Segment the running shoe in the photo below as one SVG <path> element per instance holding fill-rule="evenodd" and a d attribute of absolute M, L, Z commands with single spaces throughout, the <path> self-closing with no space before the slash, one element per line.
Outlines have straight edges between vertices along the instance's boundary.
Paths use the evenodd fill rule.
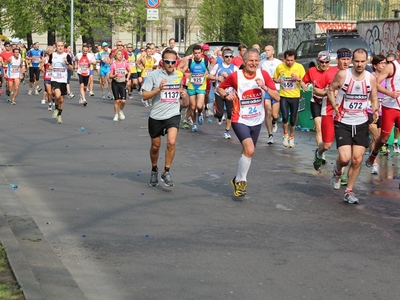
<path fill-rule="evenodd" d="M 288 147 L 289 145 L 289 137 L 286 135 L 284 135 L 283 138 L 282 143 L 284 147 Z"/>
<path fill-rule="evenodd" d="M 188 123 L 191 127 L 193 125 L 193 121 L 191 117 L 189 117 L 187 123 L 188 121 Z"/>
<path fill-rule="evenodd" d="M 287 147 L 292 148 L 296 147 L 295 146 L 294 139 L 294 137 L 289 137 L 289 146 Z"/>
<path fill-rule="evenodd" d="M 278 129 L 278 126 L 276 122 L 274 125 L 273 123 L 272 129 L 273 133 L 276 133 Z"/>
<path fill-rule="evenodd" d="M 9 90 L 7 88 L 6 92 L 6 96 L 9 97 L 11 94 Z"/>
<path fill-rule="evenodd" d="M 142 99 L 141 101 L 144 106 L 145 107 L 149 107 L 149 106 L 148 102 Z"/>
<path fill-rule="evenodd" d="M 42 105 L 45 105 L 46 104 L 46 100 L 42 99 L 41 102 Z"/>
<path fill-rule="evenodd" d="M 114 122 L 118 122 L 118 114 L 115 114 L 113 120 Z"/>
<path fill-rule="evenodd" d="M 125 120 L 125 116 L 122 110 L 120 110 L 119 113 L 119 119 L 121 120 Z"/>
<path fill-rule="evenodd" d="M 55 119 L 57 118 L 58 114 L 58 109 L 54 109 L 54 111 L 52 115 L 52 118 Z"/>
<path fill-rule="evenodd" d="M 222 121 L 226 121 L 227 116 L 226 116 L 225 112 L 222 117 Z"/>
<path fill-rule="evenodd" d="M 355 197 L 353 192 L 351 191 L 346 191 L 344 194 L 344 202 L 346 202 L 350 204 L 359 204 L 359 202 L 358 198 Z"/>
<path fill-rule="evenodd" d="M 393 143 L 393 152 L 396 153 L 400 153 L 400 149 L 398 143 Z"/>
<path fill-rule="evenodd" d="M 314 160 L 313 162 L 314 168 L 316 171 L 319 171 L 323 163 L 323 158 L 319 157 L 318 156 L 318 147 L 315 151 Z"/>
<path fill-rule="evenodd" d="M 88 103 L 87 103 L 86 99 L 83 99 L 82 101 L 82 105 L 85 106 L 87 106 Z"/>
<path fill-rule="evenodd" d="M 223 136 L 225 140 L 226 139 L 231 139 L 231 136 L 229 132 L 225 132 Z"/>
<path fill-rule="evenodd" d="M 79 104 L 82 105 L 83 103 L 83 99 L 81 97 L 79 100 Z"/>
<path fill-rule="evenodd" d="M 11 102 L 12 105 L 16 105 L 16 103 L 13 99 Z"/>
<path fill-rule="evenodd" d="M 373 174 L 377 175 L 379 172 L 379 167 L 377 163 L 374 163 L 371 168 L 371 174 Z"/>
<path fill-rule="evenodd" d="M 33 90 L 29 89 L 28 94 L 29 95 L 31 96 L 32 95 L 32 91 Z"/>
<path fill-rule="evenodd" d="M 322 165 L 324 165 L 328 162 L 327 161 L 325 157 L 325 151 L 322 155 Z"/>
<path fill-rule="evenodd" d="M 185 119 L 182 123 L 182 128 L 185 129 L 189 129 L 189 125 L 187 121 Z"/>
<path fill-rule="evenodd" d="M 48 105 L 48 109 L 46 110 L 51 111 L 52 111 L 52 105 L 50 105 L 52 104 Z"/>
<path fill-rule="evenodd" d="M 105 93 L 102 94 L 102 99 L 105 100 L 106 98 Z"/>
<path fill-rule="evenodd" d="M 199 125 L 203 125 L 204 120 L 203 115 L 203 113 L 200 113 L 198 116 L 198 121 Z"/>
<path fill-rule="evenodd" d="M 247 190 L 246 192 L 247 185 L 245 181 L 237 182 L 235 182 L 236 177 L 235 177 L 231 180 L 231 184 L 234 188 L 234 196 L 239 197 L 241 197 L 246 196 Z"/>
<path fill-rule="evenodd" d="M 93 91 L 91 91 L 89 92 L 90 96 L 94 96 L 94 95 Z"/>
<path fill-rule="evenodd" d="M 37 89 L 36 88 L 34 94 L 37 95 L 39 95 L 39 93 Z"/>
<path fill-rule="evenodd" d="M 108 92 L 107 99 L 111 100 L 112 98 L 112 97 L 111 93 L 109 93 Z"/>
<path fill-rule="evenodd" d="M 347 174 L 343 173 L 341 175 L 341 184 L 342 186 L 346 186 L 348 182 Z"/>
<path fill-rule="evenodd" d="M 192 132 L 198 132 L 198 128 L 196 124 L 193 124 L 192 128 Z"/>
<path fill-rule="evenodd" d="M 174 186 L 174 183 L 169 172 L 164 172 L 166 173 L 162 173 L 161 177 L 161 181 L 163 181 L 166 187 L 167 186 Z"/>
<path fill-rule="evenodd" d="M 340 189 L 341 185 L 341 175 L 337 175 L 334 167 L 333 172 L 333 173 L 331 181 L 332 187 L 337 190 Z"/>
<path fill-rule="evenodd" d="M 152 187 L 158 186 L 159 182 L 158 181 L 158 172 L 151 171 L 150 182 L 149 181 L 149 186 L 154 186 Z"/>
<path fill-rule="evenodd" d="M 379 154 L 382 156 L 388 155 L 388 148 L 384 143 L 380 149 Z"/>
<path fill-rule="evenodd" d="M 62 117 L 63 116 L 59 115 L 57 117 L 57 124 L 62 124 Z"/>
<path fill-rule="evenodd" d="M 271 135 L 268 137 L 267 144 L 273 144 L 274 142 L 273 136 Z"/>
<path fill-rule="evenodd" d="M 371 168 L 373 164 L 377 155 L 373 153 L 373 150 L 365 162 L 366 166 L 370 168 L 370 166 Z"/>
<path fill-rule="evenodd" d="M 36 89 L 37 92 L 41 92 L 42 90 L 42 88 L 38 86 Z"/>
<path fill-rule="evenodd" d="M 222 124 L 222 120 L 219 119 L 218 121 L 218 125 L 221 126 Z"/>

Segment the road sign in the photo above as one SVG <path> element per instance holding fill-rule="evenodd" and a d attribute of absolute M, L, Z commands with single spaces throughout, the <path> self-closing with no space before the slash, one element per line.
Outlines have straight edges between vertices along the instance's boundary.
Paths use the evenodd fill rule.
<path fill-rule="evenodd" d="M 153 9 L 157 8 L 160 4 L 161 0 L 144 0 L 146 1 L 146 5 L 149 9 Z"/>
<path fill-rule="evenodd" d="M 159 10 L 157 9 L 147 9 L 147 20 L 150 21 L 158 21 L 159 19 Z"/>

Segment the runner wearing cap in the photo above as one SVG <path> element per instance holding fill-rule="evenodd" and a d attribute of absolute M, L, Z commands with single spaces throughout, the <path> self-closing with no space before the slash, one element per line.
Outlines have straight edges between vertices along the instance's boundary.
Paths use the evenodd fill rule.
<path fill-rule="evenodd" d="M 100 50 L 97 54 L 96 59 L 99 64 L 100 62 L 100 85 L 102 92 L 102 97 L 104 101 L 106 97 L 105 94 L 105 85 L 107 85 L 108 95 L 108 100 L 112 99 L 111 90 L 111 82 L 109 77 L 110 69 L 110 65 L 111 61 L 110 56 L 110 51 L 108 47 L 108 43 L 103 41 L 102 46 L 102 50 Z"/>
<path fill-rule="evenodd" d="M 3 75 L 4 77 L 7 71 L 7 63 L 6 63 L 13 55 L 13 51 L 11 50 L 11 46 L 10 42 L 5 42 L 4 45 L 4 49 L 0 54 L 0 61 L 2 62 L 3 70 Z M 8 97 L 10 96 L 10 92 L 8 88 L 8 84 L 6 80 L 6 96 Z M 0 88 L 1 90 L 1 85 Z"/>
<path fill-rule="evenodd" d="M 302 80 L 302 83 L 301 83 L 303 90 L 313 89 L 314 86 L 318 78 L 322 76 L 326 72 L 330 70 L 334 72 L 332 75 L 337 73 L 334 68 L 330 68 L 330 55 L 328 51 L 322 51 L 318 54 L 317 61 L 317 66 L 309 68 Z M 321 113 L 322 103 L 323 97 L 313 93 L 310 104 L 310 108 L 311 112 L 314 122 L 316 134 L 315 138 L 317 146 L 322 142 L 321 125 Z M 323 154 L 322 157 L 322 164 L 326 164 L 326 160 Z M 318 148 L 314 151 L 317 152 Z"/>

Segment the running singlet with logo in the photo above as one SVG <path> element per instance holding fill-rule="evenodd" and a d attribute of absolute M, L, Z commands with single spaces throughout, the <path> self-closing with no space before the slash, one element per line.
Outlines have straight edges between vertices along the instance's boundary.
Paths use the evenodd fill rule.
<path fill-rule="evenodd" d="M 88 76 L 90 75 L 91 57 L 91 56 L 88 52 L 86 55 L 82 53 L 78 53 L 76 57 L 76 59 L 78 62 L 78 66 L 77 73 L 81 75 L 82 76 Z"/>
<path fill-rule="evenodd" d="M 7 70 L 7 77 L 11 79 L 15 79 L 20 78 L 21 66 L 21 56 L 17 59 L 16 60 L 14 56 L 11 57 L 11 61 L 12 62 L 8 63 Z"/>
<path fill-rule="evenodd" d="M 191 74 L 189 81 L 188 88 L 188 89 L 195 90 L 206 90 L 206 75 L 207 65 L 203 57 L 200 61 L 197 61 L 193 59 L 189 59 L 188 66 L 189 64 L 189 70 Z"/>
<path fill-rule="evenodd" d="M 343 86 L 339 89 L 336 101 L 339 105 L 339 114 L 335 116 L 335 120 L 348 125 L 357 125 L 362 124 L 368 121 L 368 114 L 367 110 L 368 106 L 368 100 L 370 95 L 371 89 L 370 78 L 371 74 L 369 72 L 365 72 L 365 77 L 363 80 L 357 81 L 353 79 L 352 73 L 351 69 L 346 69 L 346 78 Z"/>
<path fill-rule="evenodd" d="M 38 49 L 30 49 L 27 53 L 27 57 L 31 58 L 31 66 L 34 67 L 39 67 L 43 54 L 42 50 Z"/>
<path fill-rule="evenodd" d="M 67 65 L 64 60 L 69 55 L 66 53 L 59 54 L 55 52 L 51 54 L 52 56 L 51 60 L 52 66 L 52 72 L 51 81 L 62 83 L 67 83 L 68 74 L 67 71 L 68 70 Z"/>
<path fill-rule="evenodd" d="M 127 60 L 130 68 L 130 72 L 133 73 L 137 73 L 136 65 L 136 61 L 134 53 L 128 53 L 128 58 Z"/>
<path fill-rule="evenodd" d="M 231 74 L 220 84 L 219 88 L 222 88 L 226 91 L 233 89 L 237 91 L 237 99 L 233 101 L 232 116 L 232 122 L 239 123 L 249 126 L 253 126 L 261 124 L 264 120 L 265 115 L 264 106 L 264 92 L 257 84 L 255 79 L 258 78 L 262 79 L 267 87 L 272 90 L 276 90 L 275 85 L 271 78 L 266 71 L 258 69 L 254 75 L 250 78 L 246 77 L 243 70 L 240 70 Z"/>
<path fill-rule="evenodd" d="M 45 58 L 44 66 L 44 70 L 43 79 L 46 81 L 51 81 L 52 72 L 53 71 L 49 69 L 48 57 Z"/>
<path fill-rule="evenodd" d="M 110 51 L 106 51 L 102 50 L 98 52 L 97 55 L 96 59 L 99 60 L 100 60 L 100 68 L 103 69 L 108 69 L 110 66 Z"/>
<path fill-rule="evenodd" d="M 386 79 L 386 89 L 390 91 L 392 91 L 396 90 L 396 91 L 400 90 L 400 63 L 396 60 L 392 62 L 394 66 L 394 72 L 393 76 Z M 382 102 L 382 106 L 395 109 L 400 110 L 400 99 L 398 98 L 393 98 L 386 95 L 383 98 Z"/>
<path fill-rule="evenodd" d="M 111 65 L 110 73 L 113 74 L 118 75 L 113 79 L 117 82 L 125 82 L 126 80 L 126 76 L 129 72 L 129 64 L 125 61 L 123 61 L 119 63 L 115 62 Z"/>

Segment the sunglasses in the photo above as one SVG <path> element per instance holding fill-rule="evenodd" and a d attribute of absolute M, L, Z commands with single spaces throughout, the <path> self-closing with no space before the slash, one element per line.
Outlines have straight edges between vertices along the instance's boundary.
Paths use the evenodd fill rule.
<path fill-rule="evenodd" d="M 328 64 L 331 62 L 329 61 L 319 61 L 320 64 Z"/>
<path fill-rule="evenodd" d="M 117 44 L 117 46 L 124 46 L 121 44 Z"/>
<path fill-rule="evenodd" d="M 175 65 L 176 64 L 176 60 L 163 60 L 164 63 L 167 64 Z"/>
<path fill-rule="evenodd" d="M 223 57 L 227 58 L 232 58 L 234 56 L 230 55 L 227 55 Z"/>

